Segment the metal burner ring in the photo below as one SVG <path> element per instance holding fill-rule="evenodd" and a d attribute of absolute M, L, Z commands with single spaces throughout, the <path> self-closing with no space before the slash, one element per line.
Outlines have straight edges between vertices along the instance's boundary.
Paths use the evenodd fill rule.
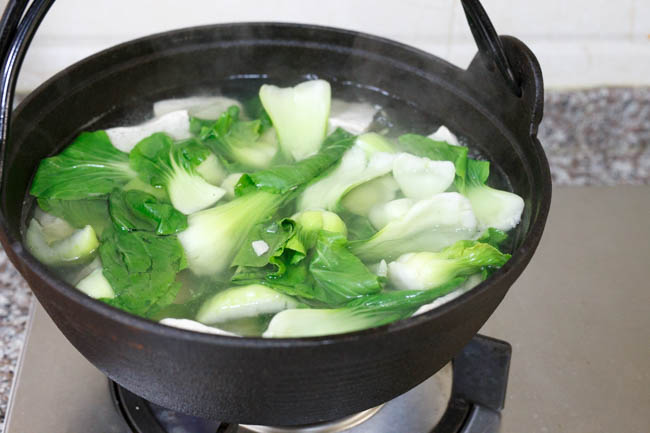
<path fill-rule="evenodd" d="M 376 414 L 384 405 L 383 404 L 376 407 L 339 419 L 321 423 L 298 426 L 277 427 L 256 425 L 246 425 L 239 425 L 252 433 L 337 433 L 354 427 L 366 421 Z"/>

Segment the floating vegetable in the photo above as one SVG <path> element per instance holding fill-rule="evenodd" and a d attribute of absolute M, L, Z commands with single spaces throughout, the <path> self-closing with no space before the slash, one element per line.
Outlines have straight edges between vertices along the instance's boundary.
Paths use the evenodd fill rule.
<path fill-rule="evenodd" d="M 391 260 L 407 252 L 438 251 L 459 240 L 472 239 L 477 233 L 477 224 L 470 201 L 458 193 L 448 192 L 435 195 L 429 199 L 416 202 L 400 217 L 389 222 L 378 232 L 369 239 L 351 242 L 350 247 L 352 252 L 363 260 L 369 262 L 377 262 L 382 259 Z"/>
<path fill-rule="evenodd" d="M 468 276 L 479 272 L 485 268 L 497 268 L 506 263 L 510 255 L 501 253 L 498 249 L 488 244 L 474 241 L 460 241 L 437 253 L 427 252 L 409 253 L 401 256 L 395 261 L 388 264 L 388 278 L 396 288 L 404 290 L 424 290 L 444 284 L 457 277 Z"/>
<path fill-rule="evenodd" d="M 329 83 L 316 79 L 286 89 L 266 84 L 240 102 L 223 96 L 200 96 L 154 103 L 155 118 L 139 125 L 82 133 L 59 155 L 42 160 L 30 190 L 37 204 L 25 232 L 25 243 L 33 255 L 82 292 L 124 311 L 182 329 L 230 336 L 303 337 L 343 333 L 379 326 L 437 307 L 482 281 L 511 258 L 499 248 L 512 249 L 506 232 L 520 221 L 525 202 L 517 195 L 488 186 L 489 162 L 468 158 L 468 147 L 460 146 L 456 136 L 443 126 L 428 137 L 416 134 L 394 135 L 400 130 L 376 115 L 380 107 L 361 102 L 332 101 Z"/>
<path fill-rule="evenodd" d="M 264 108 L 270 117 L 279 139 L 282 152 L 293 159 L 299 161 L 318 152 L 327 131 L 331 100 L 331 91 L 329 83 L 323 80 L 314 80 L 301 83 L 294 87 L 282 88 L 272 85 L 264 85 L 260 87 L 259 96 Z"/>
<path fill-rule="evenodd" d="M 286 309 L 297 308 L 302 304 L 295 299 L 267 287 L 256 283 L 251 285 L 229 288 L 216 294 L 205 302 L 198 311 L 196 321 L 209 325 L 249 317 L 254 317 L 263 314 L 274 314 Z"/>
<path fill-rule="evenodd" d="M 193 140 L 174 142 L 171 137 L 163 133 L 157 133 L 140 141 L 132 150 L 129 157 L 132 168 L 138 172 L 140 177 L 151 185 L 157 188 L 164 188 L 167 192 L 173 206 L 184 214 L 190 214 L 206 208 L 215 203 L 225 194 L 225 190 L 211 184 L 201 177 L 196 169 L 210 154 L 210 150 Z"/>

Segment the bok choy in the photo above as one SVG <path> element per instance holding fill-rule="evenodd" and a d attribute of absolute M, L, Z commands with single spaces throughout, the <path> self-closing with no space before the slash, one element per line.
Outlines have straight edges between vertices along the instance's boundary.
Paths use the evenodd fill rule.
<path fill-rule="evenodd" d="M 524 202 L 521 197 L 511 192 L 495 189 L 485 185 L 489 175 L 489 162 L 485 161 L 481 161 L 469 160 L 467 167 L 467 180 L 462 192 L 470 200 L 472 207 L 477 218 L 481 229 L 494 228 L 505 231 L 512 229 L 519 223 L 524 207 Z"/>
<path fill-rule="evenodd" d="M 199 211 L 215 203 L 225 194 L 224 190 L 209 183 L 195 170 L 210 154 L 210 150 L 194 140 L 188 140 L 175 143 L 171 137 L 163 133 L 156 133 L 142 140 L 134 147 L 129 156 L 131 165 L 139 174 L 141 178 L 156 188 L 164 188 L 167 192 L 173 206 L 182 213 L 189 214 Z"/>
<path fill-rule="evenodd" d="M 435 195 L 429 199 L 416 202 L 400 217 L 389 222 L 378 232 L 368 239 L 351 242 L 350 247 L 352 252 L 366 262 L 377 262 L 383 259 L 391 260 L 407 252 L 438 251 L 459 240 L 472 239 L 477 233 L 477 222 L 468 199 L 457 193 L 451 192 L 446 192 Z"/>
<path fill-rule="evenodd" d="M 395 261 L 388 264 L 388 276 L 391 282 L 396 288 L 406 290 L 424 290 L 441 285 L 457 277 L 468 276 L 480 272 L 484 269 L 491 268 L 495 269 L 506 263 L 510 255 L 501 253 L 498 249 L 488 244 L 474 241 L 459 241 L 437 253 L 427 252 L 409 253 L 401 256 Z"/>
<path fill-rule="evenodd" d="M 418 308 L 452 291 L 464 282 L 464 278 L 456 278 L 442 286 L 422 291 L 406 291 L 388 292 L 367 296 L 351 302 L 342 307 L 333 309 L 291 309 L 280 312 L 274 316 L 265 332 L 263 337 L 274 338 L 285 338 L 310 337 L 350 332 L 383 325 L 411 316 Z"/>
<path fill-rule="evenodd" d="M 327 131 L 331 100 L 331 91 L 329 83 L 323 80 L 305 81 L 291 88 L 281 88 L 271 85 L 264 85 L 260 87 L 259 96 L 264 108 L 270 117 L 279 139 L 282 152 L 287 156 L 295 160 L 299 161 L 318 152 Z"/>
<path fill-rule="evenodd" d="M 384 325 L 439 306 L 481 282 L 508 261 L 519 237 L 507 243 L 508 233 L 521 220 L 525 202 L 512 192 L 497 190 L 487 162 L 469 158 L 464 141 L 442 126 L 432 135 L 404 134 L 403 125 L 393 125 L 391 110 L 367 103 L 332 100 L 330 84 L 323 80 L 314 80 L 283 88 L 268 84 L 238 100 L 222 96 L 203 96 L 161 101 L 152 106 L 156 117 L 138 125 L 82 133 L 58 155 L 42 160 L 30 189 L 36 205 L 23 237 L 33 255 L 80 291 L 104 303 L 163 324 L 189 330 L 229 336 L 304 337 L 343 333 Z"/>

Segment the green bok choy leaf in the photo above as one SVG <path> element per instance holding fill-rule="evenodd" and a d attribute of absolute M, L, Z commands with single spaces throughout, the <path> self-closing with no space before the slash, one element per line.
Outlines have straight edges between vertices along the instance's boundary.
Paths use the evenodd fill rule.
<path fill-rule="evenodd" d="M 75 200 L 107 196 L 115 187 L 120 187 L 136 177 L 136 172 L 129 166 L 129 155 L 115 148 L 104 131 L 81 133 L 73 142 L 58 155 L 41 161 L 31 186 L 30 194 L 36 197 L 52 199 Z"/>

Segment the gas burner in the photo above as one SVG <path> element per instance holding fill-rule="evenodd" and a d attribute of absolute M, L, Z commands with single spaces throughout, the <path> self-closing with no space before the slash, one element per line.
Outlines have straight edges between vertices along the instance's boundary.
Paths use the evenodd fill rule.
<path fill-rule="evenodd" d="M 246 432 L 257 433 L 337 433 L 347 431 L 365 422 L 375 415 L 384 405 L 379 406 L 336 420 L 320 423 L 308 425 L 288 427 L 276 427 L 256 425 L 239 425 L 239 429 Z"/>
<path fill-rule="evenodd" d="M 500 422 L 500 412 L 504 404 L 511 351 L 509 343 L 478 335 L 452 361 L 432 377 L 410 391 L 383 405 L 340 419 L 317 424 L 285 427 L 242 425 L 207 420 L 182 414 L 160 407 L 133 394 L 113 382 L 110 387 L 114 403 L 133 433 L 361 433 L 392 433 L 398 432 L 421 433 L 484 433 L 497 432 Z"/>

